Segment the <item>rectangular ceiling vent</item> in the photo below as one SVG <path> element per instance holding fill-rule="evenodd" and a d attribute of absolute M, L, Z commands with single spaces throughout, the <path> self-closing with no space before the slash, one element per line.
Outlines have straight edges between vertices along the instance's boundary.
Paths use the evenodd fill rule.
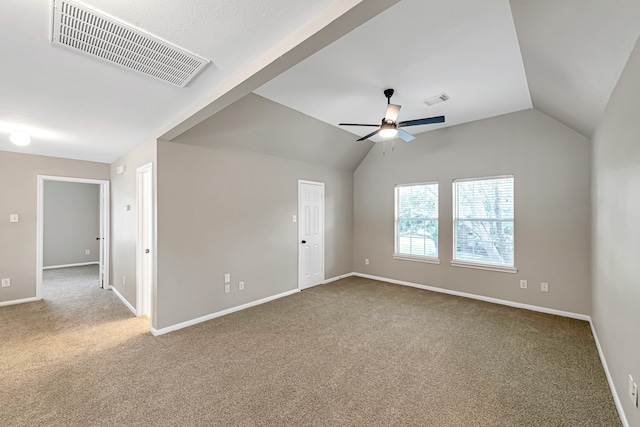
<path fill-rule="evenodd" d="M 67 0 L 52 0 L 52 20 L 51 39 L 54 44 L 59 44 L 104 60 L 145 74 L 184 88 L 210 61 L 176 46 L 135 27 L 80 3 Z"/>
<path fill-rule="evenodd" d="M 431 106 L 432 106 L 439 103 L 444 102 L 450 99 L 450 97 L 445 93 L 441 93 L 441 94 L 431 98 L 426 99 L 423 101 L 426 105 Z"/>

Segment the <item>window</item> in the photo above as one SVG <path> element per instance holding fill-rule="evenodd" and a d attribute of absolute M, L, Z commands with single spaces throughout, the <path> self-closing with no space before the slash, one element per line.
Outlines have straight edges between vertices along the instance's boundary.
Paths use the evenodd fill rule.
<path fill-rule="evenodd" d="M 395 187 L 395 258 L 410 258 L 430 262 L 437 262 L 438 254 L 438 183 L 433 183 L 399 185 Z"/>
<path fill-rule="evenodd" d="M 453 185 L 453 215 L 454 227 L 453 264 L 469 264 L 484 265 L 514 272 L 514 176 L 501 176 L 468 180 L 454 180 Z"/>

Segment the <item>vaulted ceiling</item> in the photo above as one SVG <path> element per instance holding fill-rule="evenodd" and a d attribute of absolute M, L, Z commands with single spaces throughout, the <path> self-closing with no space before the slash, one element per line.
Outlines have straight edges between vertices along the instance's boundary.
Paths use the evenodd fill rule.
<path fill-rule="evenodd" d="M 318 0 L 301 2 L 293 0 L 207 0 L 161 1 L 88 0 L 84 3 L 211 60 L 210 64 L 184 89 L 50 43 L 51 4 L 40 0 L 7 0 L 0 18 L 0 58 L 0 150 L 14 151 L 105 162 L 111 162 L 147 138 L 173 139 L 214 115 L 216 135 L 227 135 L 225 145 L 318 162 L 333 167 L 354 169 L 372 144 L 337 147 L 335 141 L 352 140 L 365 133 L 361 128 L 337 128 L 340 121 L 376 123 L 384 113 L 386 100 L 381 91 L 390 86 L 397 90 L 392 101 L 402 105 L 401 120 L 445 114 L 446 124 L 412 127 L 412 134 L 533 107 L 588 137 L 592 134 L 640 32 L 640 3 L 636 0 L 476 0 Z M 253 128 L 265 127 L 265 117 L 275 117 L 299 130 L 316 118 L 313 136 L 286 131 L 273 148 L 244 143 L 229 134 L 251 136 Z M 12 130 L 26 130 L 34 141 L 27 147 L 16 147 L 7 140 Z M 451 100 L 428 108 L 422 100 L 445 91 Z M 264 113 L 272 105 L 272 115 Z"/>

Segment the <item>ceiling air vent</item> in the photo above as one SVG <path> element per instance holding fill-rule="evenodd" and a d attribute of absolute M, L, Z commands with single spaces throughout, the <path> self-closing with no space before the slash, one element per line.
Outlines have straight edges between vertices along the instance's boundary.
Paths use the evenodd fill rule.
<path fill-rule="evenodd" d="M 440 94 L 434 97 L 426 99 L 423 101 L 426 105 L 431 106 L 432 106 L 439 103 L 444 102 L 450 99 L 450 98 L 447 94 L 443 93 Z"/>
<path fill-rule="evenodd" d="M 66 0 L 52 0 L 52 43 L 60 44 L 104 60 L 145 74 L 184 88 L 210 61 L 134 27 L 80 3 Z"/>

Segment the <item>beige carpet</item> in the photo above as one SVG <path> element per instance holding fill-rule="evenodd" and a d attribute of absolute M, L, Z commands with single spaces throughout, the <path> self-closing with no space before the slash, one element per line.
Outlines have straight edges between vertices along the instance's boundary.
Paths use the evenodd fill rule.
<path fill-rule="evenodd" d="M 0 308 L 0 426 L 98 425 L 183 426 L 225 425 L 344 426 L 620 426 L 619 421 L 588 323 L 353 277 L 314 288 L 298 294 L 159 337 L 149 334 L 147 318 L 134 318 L 112 292 L 99 289 L 97 279 L 87 280 L 92 267 L 47 271 L 44 301 Z"/>

